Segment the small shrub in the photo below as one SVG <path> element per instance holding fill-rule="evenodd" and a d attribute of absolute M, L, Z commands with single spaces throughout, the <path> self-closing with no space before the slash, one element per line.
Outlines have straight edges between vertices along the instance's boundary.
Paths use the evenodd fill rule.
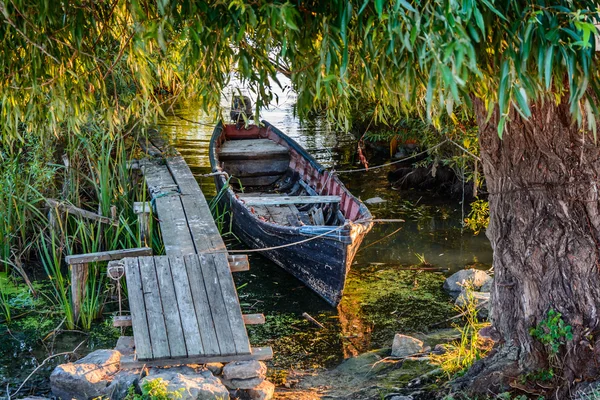
<path fill-rule="evenodd" d="M 168 391 L 168 382 L 163 380 L 161 377 L 156 379 L 146 381 L 142 386 L 142 394 L 137 394 L 133 385 L 128 389 L 128 393 L 124 400 L 173 400 L 180 399 L 184 390 L 183 387 L 177 391 Z"/>
<path fill-rule="evenodd" d="M 471 210 L 468 215 L 464 222 L 466 227 L 473 231 L 475 235 L 479 235 L 480 231 L 487 228 L 489 224 L 489 203 L 485 200 L 479 199 L 471 203 Z"/>

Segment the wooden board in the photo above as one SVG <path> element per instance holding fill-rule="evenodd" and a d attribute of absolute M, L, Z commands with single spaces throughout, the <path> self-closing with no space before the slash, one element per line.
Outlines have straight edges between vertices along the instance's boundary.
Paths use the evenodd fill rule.
<path fill-rule="evenodd" d="M 152 345 L 153 359 L 166 358 L 170 358 L 170 353 L 169 344 L 163 309 L 162 307 L 160 291 L 158 285 L 155 266 L 153 257 L 139 257 L 139 263 L 140 271 L 148 328 Z"/>
<path fill-rule="evenodd" d="M 179 365 L 194 364 L 205 364 L 215 362 L 230 362 L 256 360 L 269 360 L 273 358 L 273 352 L 271 347 L 253 347 L 250 354 L 223 356 L 202 356 L 190 357 L 179 360 L 175 359 L 163 360 L 155 360 L 143 361 L 133 356 L 125 356 L 121 358 L 121 367 L 124 369 L 143 368 L 144 366 L 149 367 L 163 367 Z"/>
<path fill-rule="evenodd" d="M 154 259 L 162 308 L 164 312 L 164 320 L 166 327 L 170 353 L 170 357 L 183 357 L 188 355 L 182 327 L 182 323 L 176 295 L 174 285 L 169 258 L 165 257 L 158 257 Z M 175 265 L 177 269 L 182 267 Z"/>
<path fill-rule="evenodd" d="M 209 304 L 213 319 L 221 355 L 229 355 L 236 354 L 236 351 L 233 334 L 227 316 L 227 311 L 215 265 L 211 255 L 200 254 L 198 257 L 201 265 Z"/>
<path fill-rule="evenodd" d="M 245 187 L 258 186 L 269 186 L 273 184 L 282 177 L 281 173 L 276 175 L 268 175 L 256 177 L 250 177 L 232 178 L 230 182 L 234 187 L 239 187 L 241 182 L 241 186 Z"/>
<path fill-rule="evenodd" d="M 182 202 L 179 187 L 171 175 L 168 168 L 164 165 L 160 165 L 157 161 L 144 160 L 143 169 L 148 188 L 155 204 L 156 211 L 159 221 L 166 254 L 178 256 L 188 254 L 192 254 L 196 252 L 193 240 L 188 225 L 186 216 Z"/>
<path fill-rule="evenodd" d="M 248 159 L 260 159 L 275 156 L 288 155 L 289 151 L 287 148 L 268 139 L 248 139 L 244 140 L 238 140 L 226 141 L 221 147 L 219 153 L 219 159 L 222 161 L 235 159 L 239 160 Z"/>
<path fill-rule="evenodd" d="M 206 251 L 225 250 L 226 248 L 224 243 L 217 228 L 203 193 L 191 171 L 181 156 L 178 155 L 167 159 L 167 164 L 175 182 L 178 184 L 181 195 L 181 200 L 184 210 L 193 245 L 196 250 L 192 253 L 197 253 Z M 170 253 L 174 255 L 183 255 L 191 253 L 176 254 Z"/>
<path fill-rule="evenodd" d="M 215 327 L 207 293 L 206 285 L 200 264 L 197 256 L 193 255 L 184 256 L 184 260 L 187 274 L 189 278 L 191 291 L 191 295 L 195 309 L 195 314 L 203 346 L 204 355 L 217 355 L 221 354 L 218 341 Z"/>
<path fill-rule="evenodd" d="M 292 204 L 287 205 L 277 206 L 252 206 L 256 214 L 262 217 L 269 222 L 285 226 L 295 226 L 299 225 L 299 210 Z"/>
<path fill-rule="evenodd" d="M 152 256 L 152 249 L 148 247 L 118 250 L 82 254 L 66 256 L 64 261 L 68 264 L 79 264 L 95 262 L 119 260 L 127 257 Z"/>
<path fill-rule="evenodd" d="M 194 301 L 185 263 L 182 257 L 170 258 L 171 269 L 178 309 L 185 340 L 186 347 L 188 356 L 196 356 L 204 353 L 204 349 L 199 328 Z"/>
<path fill-rule="evenodd" d="M 309 204 L 332 203 L 339 203 L 341 200 L 340 196 L 276 196 L 256 197 L 252 196 L 248 197 L 242 195 L 237 197 L 241 200 L 248 206 L 255 206 L 262 205 L 267 206 L 272 205 L 295 204 Z"/>
<path fill-rule="evenodd" d="M 144 300 L 144 293 L 140 273 L 138 258 L 127 258 L 125 261 L 126 277 L 130 310 L 132 317 L 134 337 L 137 356 L 139 360 L 151 359 L 153 356 L 146 316 L 146 310 Z"/>
<path fill-rule="evenodd" d="M 241 161 L 235 160 L 223 162 L 222 169 L 227 172 L 230 176 L 242 178 L 243 177 L 254 177 L 278 175 L 283 175 L 287 170 L 289 166 L 289 158 L 282 158 L 284 159 L 252 160 L 247 160 Z"/>
<path fill-rule="evenodd" d="M 250 345 L 240 307 L 239 301 L 231 273 L 230 272 L 226 255 L 223 253 L 213 253 L 206 256 L 208 260 L 213 259 L 208 263 L 214 265 L 216 274 L 218 278 L 225 307 L 227 319 L 229 323 L 233 338 L 236 354 L 250 354 Z"/>

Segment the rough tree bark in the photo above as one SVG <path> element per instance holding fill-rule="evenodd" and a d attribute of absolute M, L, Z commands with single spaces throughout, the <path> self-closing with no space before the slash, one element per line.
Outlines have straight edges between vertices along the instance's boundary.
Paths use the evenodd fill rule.
<path fill-rule="evenodd" d="M 572 122 L 566 98 L 558 105 L 554 101 L 536 102 L 531 108 L 533 116 L 525 121 L 514 109 L 502 139 L 497 135 L 498 113 L 494 113 L 488 121 L 484 103 L 475 99 L 475 110 L 480 131 L 480 142 L 483 167 L 489 192 L 490 222 L 487 232 L 494 252 L 495 279 L 492 294 L 492 324 L 503 338 L 492 355 L 471 370 L 469 386 L 473 389 L 488 389 L 495 384 L 506 383 L 520 374 L 548 367 L 548 358 L 544 347 L 530 336 L 529 330 L 547 316 L 550 307 L 562 314 L 564 321 L 573 327 L 573 339 L 561 348 L 559 357 L 563 368 L 560 372 L 561 398 L 566 398 L 569 388 L 580 379 L 598 379 L 600 361 L 598 348 L 600 295 L 600 216 L 598 191 L 600 171 L 600 143 L 596 144 L 591 133 L 585 132 Z"/>

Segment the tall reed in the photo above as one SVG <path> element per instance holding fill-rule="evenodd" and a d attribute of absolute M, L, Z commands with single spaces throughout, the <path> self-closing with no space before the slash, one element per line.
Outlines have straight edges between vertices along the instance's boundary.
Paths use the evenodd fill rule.
<path fill-rule="evenodd" d="M 53 288 L 55 302 L 64 317 L 65 325 L 66 329 L 74 329 L 76 323 L 73 312 L 71 300 L 70 283 L 62 267 L 63 250 L 60 245 L 60 239 L 57 235 L 54 230 L 50 230 L 48 234 L 41 235 L 40 240 L 39 247 L 42 263 Z"/>
<path fill-rule="evenodd" d="M 233 221 L 230 210 L 230 205 L 224 204 L 225 195 L 230 186 L 231 177 L 228 178 L 217 194 L 209 203 L 209 208 L 216 224 L 219 232 L 222 236 L 233 235 L 232 227 Z M 228 230 L 224 231 L 227 226 Z M 225 225 L 229 222 L 228 226 Z"/>

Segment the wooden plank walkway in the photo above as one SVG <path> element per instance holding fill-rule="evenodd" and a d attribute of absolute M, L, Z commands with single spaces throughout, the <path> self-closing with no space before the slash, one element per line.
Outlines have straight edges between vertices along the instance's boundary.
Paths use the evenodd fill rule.
<path fill-rule="evenodd" d="M 208 205 L 202 191 L 188 166 L 178 152 L 172 151 L 163 159 L 148 158 L 140 161 L 140 167 L 144 175 L 159 223 L 165 248 L 166 256 L 150 256 L 124 259 L 125 270 L 135 345 L 135 356 L 121 358 L 124 367 L 165 366 L 186 363 L 224 362 L 257 359 L 262 360 L 272 358 L 272 348 L 251 348 L 244 324 L 265 322 L 262 315 L 242 315 L 240 306 L 231 272 L 248 270 L 247 256 L 230 256 L 215 224 Z M 150 155 L 159 155 L 161 145 L 157 142 L 144 144 Z M 119 326 L 127 326 L 128 318 L 120 318 Z"/>

